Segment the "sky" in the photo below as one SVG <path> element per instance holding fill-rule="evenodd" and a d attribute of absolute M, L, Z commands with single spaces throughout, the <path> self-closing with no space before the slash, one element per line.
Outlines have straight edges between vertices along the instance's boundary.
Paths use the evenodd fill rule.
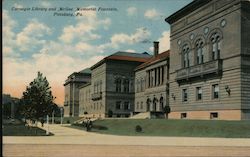
<path fill-rule="evenodd" d="M 48 1 L 44 0 L 3 0 L 3 9 L 2 16 L 3 24 L 2 29 L 3 33 L 2 37 L 3 75 L 3 93 L 10 94 L 14 97 L 21 98 L 27 86 L 37 75 L 38 71 L 42 72 L 49 82 L 51 87 L 52 93 L 56 98 L 55 102 L 60 105 L 63 105 L 64 97 L 64 82 L 71 73 L 76 72 L 91 66 L 96 63 L 104 57 L 109 55 L 118 51 L 125 51 L 133 53 L 138 53 L 147 52 L 152 54 L 153 46 L 153 41 L 159 41 L 159 51 L 162 52 L 168 50 L 170 46 L 170 28 L 169 24 L 165 22 L 165 18 L 177 11 L 193 0 L 99 0 L 52 0 Z"/>

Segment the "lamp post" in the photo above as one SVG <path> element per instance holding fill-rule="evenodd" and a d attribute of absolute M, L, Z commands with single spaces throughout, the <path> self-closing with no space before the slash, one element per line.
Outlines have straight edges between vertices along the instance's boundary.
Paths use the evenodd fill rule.
<path fill-rule="evenodd" d="M 61 124 L 62 126 L 63 118 L 63 108 L 62 107 L 60 108 L 61 114 Z"/>
<path fill-rule="evenodd" d="M 47 124 L 46 135 L 49 135 L 49 115 L 47 115 Z"/>

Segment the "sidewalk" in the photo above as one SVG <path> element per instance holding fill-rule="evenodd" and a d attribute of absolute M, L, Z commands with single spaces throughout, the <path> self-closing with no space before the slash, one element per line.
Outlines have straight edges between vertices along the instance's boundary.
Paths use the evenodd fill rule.
<path fill-rule="evenodd" d="M 149 146 L 147 145 L 156 146 L 209 146 L 213 147 L 218 146 L 225 146 L 246 147 L 250 147 L 250 139 L 244 138 L 210 138 L 188 137 L 161 137 L 139 136 L 119 136 L 113 135 L 97 134 L 92 132 L 88 132 L 81 130 L 70 128 L 66 126 L 56 125 L 57 124 L 51 125 L 50 123 L 49 127 L 49 131 L 55 134 L 54 136 L 37 136 L 33 137 L 15 136 L 3 136 L 3 144 L 75 144 L 98 145 L 134 145 Z M 46 129 L 46 124 L 43 129 Z"/>

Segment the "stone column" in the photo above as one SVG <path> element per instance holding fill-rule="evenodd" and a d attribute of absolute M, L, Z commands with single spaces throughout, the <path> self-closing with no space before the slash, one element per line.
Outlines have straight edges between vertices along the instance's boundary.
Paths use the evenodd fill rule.
<path fill-rule="evenodd" d="M 159 73 L 158 68 L 155 68 L 156 74 L 156 86 L 158 86 L 158 76 L 159 78 L 158 73 Z"/>

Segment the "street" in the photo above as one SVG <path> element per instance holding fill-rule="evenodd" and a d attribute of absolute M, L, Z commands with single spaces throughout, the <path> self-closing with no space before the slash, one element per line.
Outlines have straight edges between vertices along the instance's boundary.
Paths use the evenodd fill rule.
<path fill-rule="evenodd" d="M 70 156 L 79 157 L 77 156 L 92 157 L 113 157 L 117 156 L 122 157 L 131 157 L 154 156 L 160 157 L 167 156 L 165 157 L 182 156 L 238 156 L 250 156 L 250 139 L 230 138 L 211 138 L 177 137 L 167 137 L 125 136 L 121 136 L 98 134 L 75 129 L 64 126 L 56 125 L 49 125 L 50 132 L 54 132 L 55 136 L 39 136 L 35 137 L 27 136 L 3 136 L 3 155 L 6 157 L 26 157 L 33 156 L 37 157 L 54 156 L 58 156 L 62 157 Z"/>

